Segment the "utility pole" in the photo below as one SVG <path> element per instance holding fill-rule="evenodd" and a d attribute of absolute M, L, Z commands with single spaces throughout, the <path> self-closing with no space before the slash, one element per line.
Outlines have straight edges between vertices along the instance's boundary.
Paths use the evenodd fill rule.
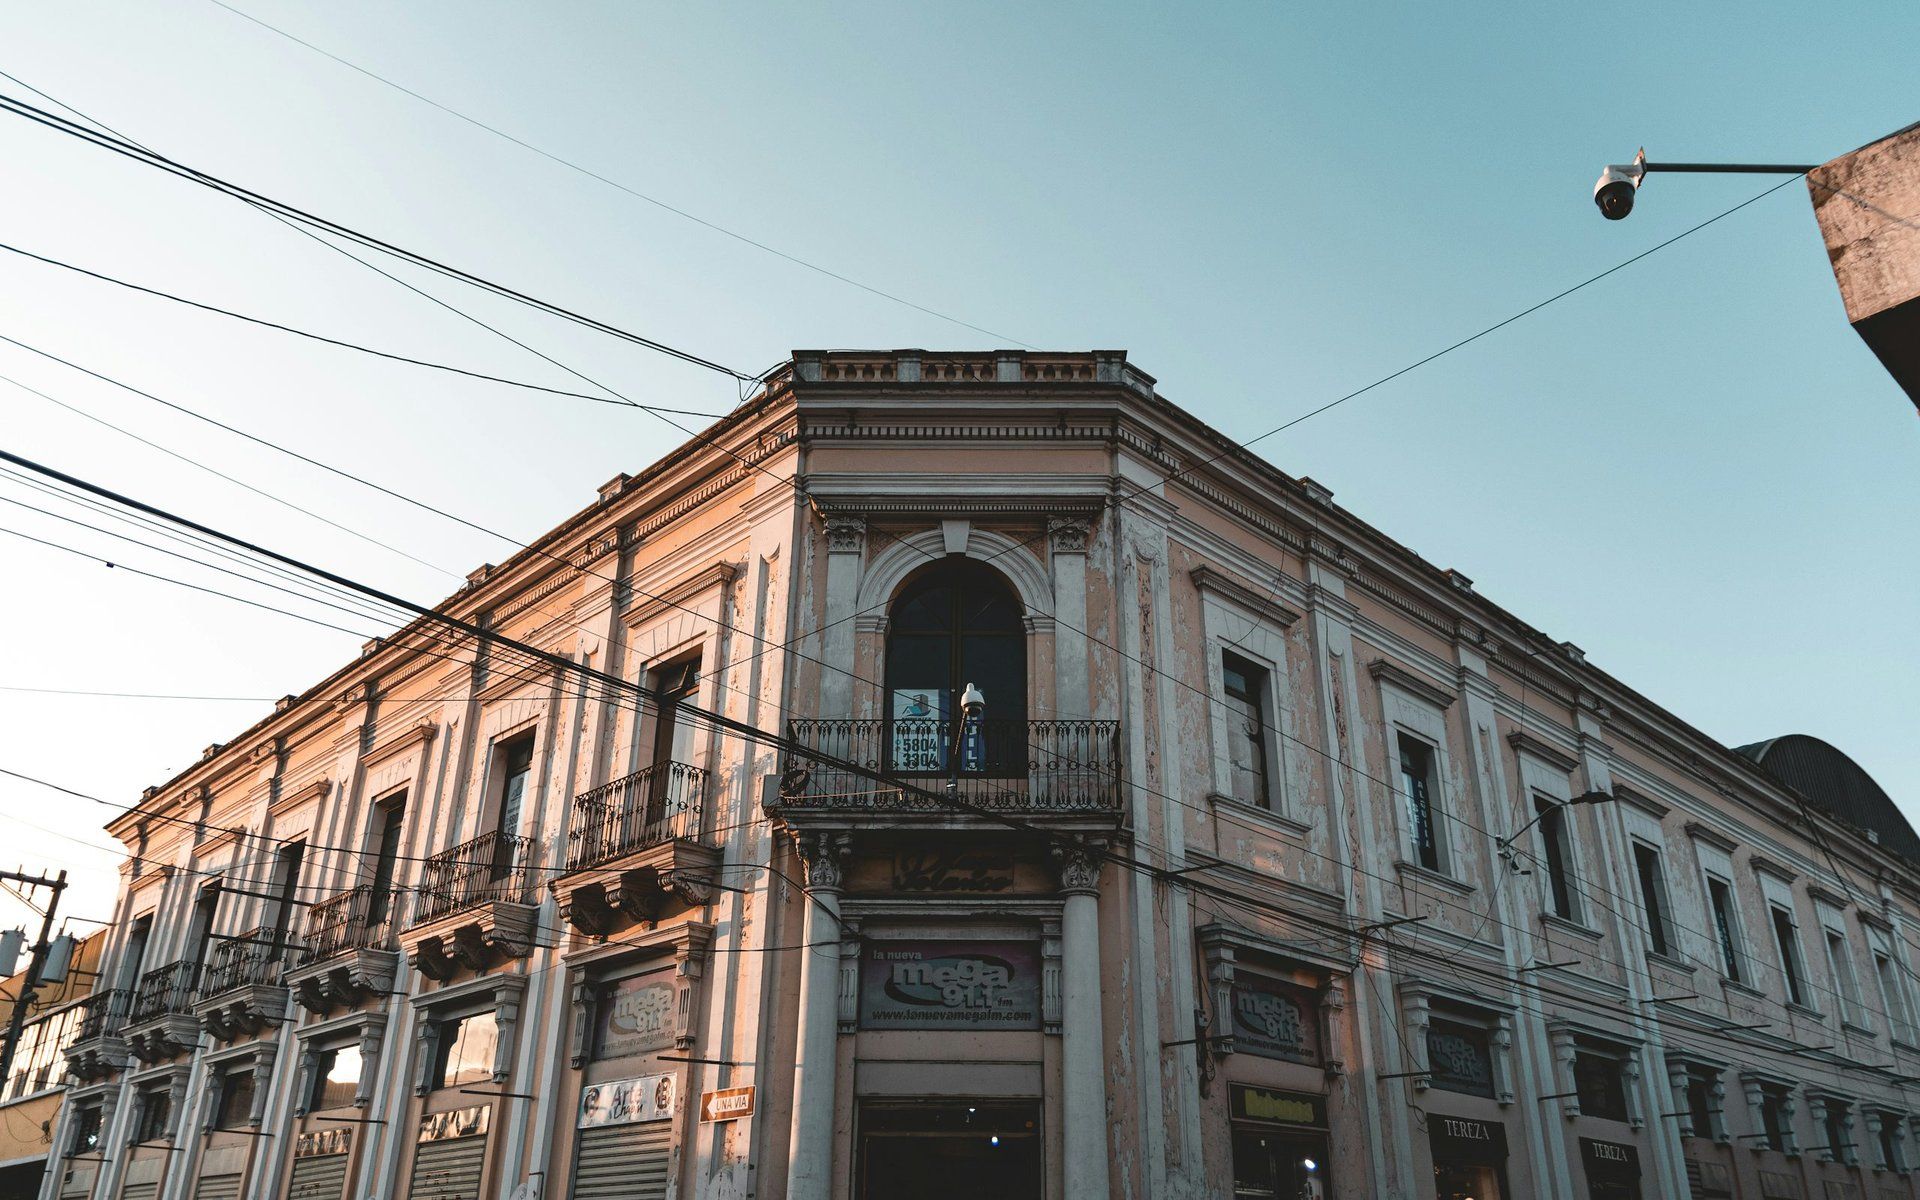
<path fill-rule="evenodd" d="M 0 1089 L 4 1089 L 10 1077 L 17 1049 L 31 1003 L 37 989 L 38 980 L 50 951 L 52 931 L 59 900 L 67 884 L 65 869 L 52 879 L 15 872 L 0 872 L 0 879 L 8 879 L 27 885 L 52 889 L 52 896 L 47 905 L 39 938 L 32 948 L 28 968 L 16 998 L 0 1052 Z"/>

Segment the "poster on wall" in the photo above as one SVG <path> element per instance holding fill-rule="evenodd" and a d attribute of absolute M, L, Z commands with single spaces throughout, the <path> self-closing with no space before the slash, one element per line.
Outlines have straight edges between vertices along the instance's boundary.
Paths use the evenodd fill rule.
<path fill-rule="evenodd" d="M 602 985 L 596 997 L 595 1014 L 595 1059 L 603 1059 L 636 1055 L 664 1048 L 673 1042 L 675 1033 L 676 992 L 670 971 L 661 971 L 614 981 Z"/>
<path fill-rule="evenodd" d="M 1041 984 L 1038 945 L 1034 941 L 877 940 L 867 944 L 861 970 L 859 1015 L 861 1028 L 902 1030 L 971 1029 L 1031 1030 L 1040 1027 Z"/>
<path fill-rule="evenodd" d="M 948 695 L 946 689 L 937 688 L 897 688 L 892 692 L 890 708 L 890 764 L 895 771 L 918 773 L 946 772 L 948 763 L 947 730 Z"/>
<path fill-rule="evenodd" d="M 582 1090 L 578 1121 L 580 1128 L 648 1122 L 672 1118 L 677 1092 L 677 1075 L 659 1074 L 587 1085 Z"/>

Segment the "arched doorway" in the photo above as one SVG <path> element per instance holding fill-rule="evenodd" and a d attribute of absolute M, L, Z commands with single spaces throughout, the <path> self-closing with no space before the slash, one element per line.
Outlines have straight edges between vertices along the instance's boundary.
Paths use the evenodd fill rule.
<path fill-rule="evenodd" d="M 889 765 L 899 773 L 948 775 L 960 767 L 974 774 L 1025 774 L 1027 760 L 1026 706 L 1028 693 L 1026 632 L 1021 603 L 1004 577 L 982 562 L 956 557 L 931 566 L 908 581 L 891 605 L 886 651 L 886 711 L 889 722 Z M 980 749 L 958 758 L 961 695 L 969 683 L 983 692 L 986 702 Z"/>

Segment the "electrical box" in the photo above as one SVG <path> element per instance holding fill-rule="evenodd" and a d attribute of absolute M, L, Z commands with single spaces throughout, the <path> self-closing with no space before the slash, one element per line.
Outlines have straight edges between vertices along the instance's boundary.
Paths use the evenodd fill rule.
<path fill-rule="evenodd" d="M 0 978 L 12 977 L 16 972 L 21 954 L 26 942 L 26 933 L 19 928 L 0 932 Z"/>
<path fill-rule="evenodd" d="M 36 982 L 42 985 L 60 984 L 66 982 L 72 962 L 76 939 L 70 934 L 62 934 L 53 939 Z"/>

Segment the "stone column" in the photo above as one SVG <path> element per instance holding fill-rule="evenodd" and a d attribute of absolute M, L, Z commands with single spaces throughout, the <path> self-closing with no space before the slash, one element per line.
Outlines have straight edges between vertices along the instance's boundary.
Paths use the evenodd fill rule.
<path fill-rule="evenodd" d="M 837 997 L 840 969 L 840 929 L 838 921 L 843 860 L 849 849 L 848 834 L 802 835 L 799 848 L 807 879 L 802 938 L 800 998 L 787 1189 L 787 1200 L 827 1200 L 831 1192 L 837 1046 Z"/>
<path fill-rule="evenodd" d="M 1098 894 L 1099 860 L 1091 850 L 1056 850 L 1061 890 L 1064 896 L 1062 928 L 1063 986 L 1062 1053 L 1064 1153 L 1064 1195 L 1067 1200 L 1107 1200 L 1109 1192 L 1099 934 Z"/>
<path fill-rule="evenodd" d="M 866 540 L 865 518 L 835 515 L 826 520 L 827 571 L 825 584 L 826 600 L 819 655 L 825 665 L 820 668 L 820 714 L 832 717 L 845 717 L 853 713 L 855 656 L 855 628 L 852 619 L 857 607 Z"/>
<path fill-rule="evenodd" d="M 1053 579 L 1053 612 L 1059 621 L 1054 642 L 1055 682 L 1054 708 L 1061 719 L 1081 719 L 1091 715 L 1089 660 L 1089 638 L 1087 634 L 1086 589 L 1087 553 L 1090 530 L 1087 521 L 1052 519 L 1048 522 L 1050 557 Z"/>

